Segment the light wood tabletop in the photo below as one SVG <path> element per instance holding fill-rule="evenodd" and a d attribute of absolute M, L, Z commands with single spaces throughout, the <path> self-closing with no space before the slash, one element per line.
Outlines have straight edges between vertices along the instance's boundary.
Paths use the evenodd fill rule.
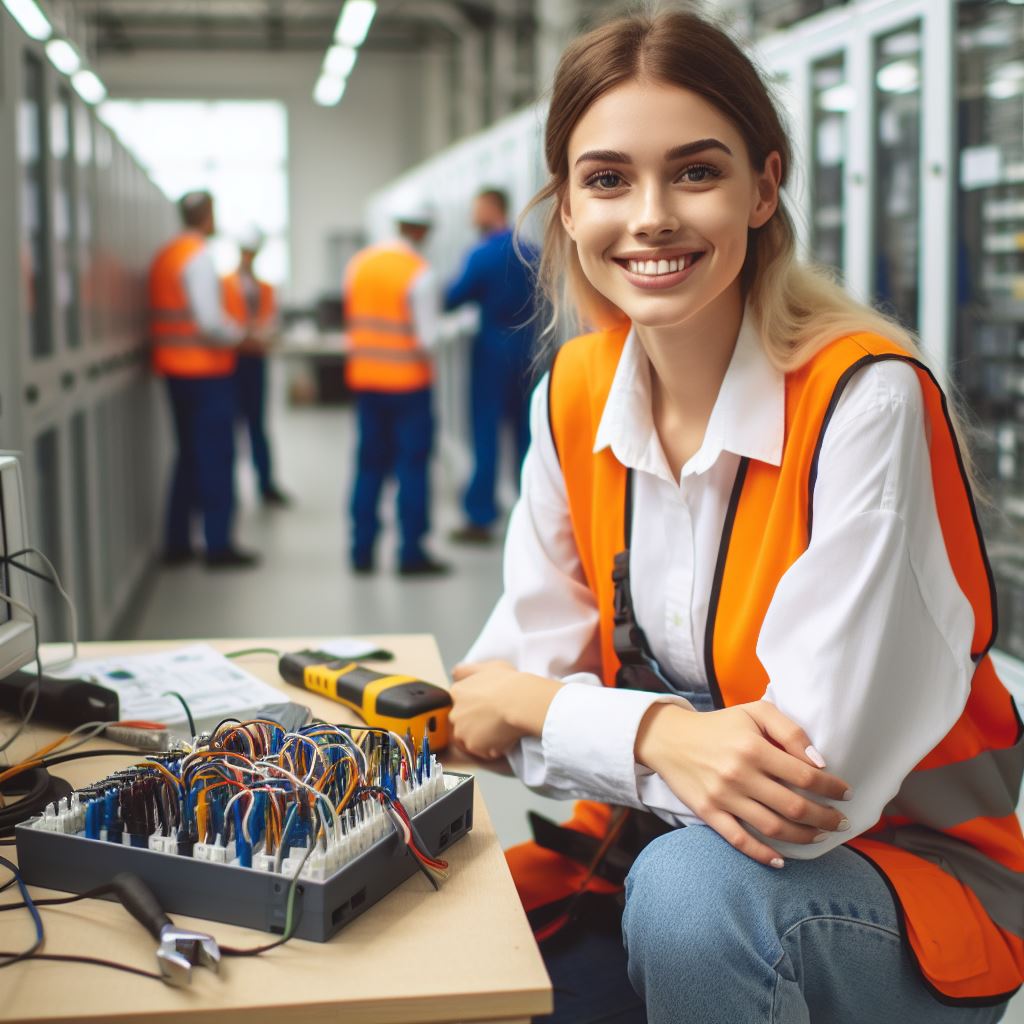
<path fill-rule="evenodd" d="M 551 1010 L 551 985 L 517 896 L 489 816 L 477 788 L 472 832 L 444 852 L 452 875 L 437 893 L 420 873 L 413 876 L 324 944 L 296 939 L 259 957 L 224 959 L 218 974 L 197 966 L 189 989 L 176 989 L 158 981 L 93 966 L 37 960 L 20 963 L 0 971 L 0 1021 L 202 1022 L 259 1024 L 266 1021 L 396 1024 L 420 1022 L 524 1021 Z M 98 899 L 40 910 L 46 933 L 44 952 L 91 955 L 155 971 L 155 940 L 118 904 Z M 430 635 L 390 635 L 367 638 L 396 655 L 386 666 L 444 686 L 447 680 L 436 644 Z M 341 705 L 287 685 L 278 677 L 276 657 L 252 654 L 238 663 L 282 692 L 282 697 L 309 705 L 316 716 L 338 723 L 358 721 Z M 230 925 L 171 914 L 176 924 L 212 934 L 221 944 L 252 947 L 273 940 L 271 935 Z M 82 786 L 132 762 L 128 757 L 99 757 L 60 764 L 53 773 Z M 30 946 L 35 931 L 27 911 L 0 913 L 0 949 L 19 950 Z M 80 655 L 87 658 L 164 650 L 184 645 L 186 641 L 81 644 Z M 315 638 L 205 640 L 223 653 L 256 646 L 292 651 L 315 645 Z M 8 751 L 11 764 L 23 759 L 59 733 L 33 723 Z M 16 886 L 0 895 L 0 903 L 18 900 Z M 7 734 L 12 719 L 4 715 L 0 735 Z M 54 892 L 33 887 L 33 896 L 53 896 Z M 14 860 L 14 847 L 3 847 L 4 855 Z M 459 765 L 441 753 L 446 768 Z M 93 745 L 111 747 L 108 739 Z"/>

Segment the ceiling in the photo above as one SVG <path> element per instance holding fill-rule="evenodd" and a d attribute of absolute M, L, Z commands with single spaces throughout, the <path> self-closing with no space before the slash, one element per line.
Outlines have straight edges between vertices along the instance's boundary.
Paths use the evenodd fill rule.
<path fill-rule="evenodd" d="M 94 53 L 131 53 L 149 50 L 182 50 L 299 51 L 322 50 L 331 37 L 341 6 L 341 0 L 72 0 L 76 18 L 85 28 Z M 451 30 L 444 25 L 469 25 L 481 28 L 491 27 L 499 16 L 531 32 L 533 28 L 533 0 L 378 0 L 378 12 L 365 45 L 369 49 L 414 52 L 435 39 L 451 39 Z"/>

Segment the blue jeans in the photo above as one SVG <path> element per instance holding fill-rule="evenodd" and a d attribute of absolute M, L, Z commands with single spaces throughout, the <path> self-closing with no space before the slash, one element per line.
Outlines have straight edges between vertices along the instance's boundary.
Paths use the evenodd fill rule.
<path fill-rule="evenodd" d="M 734 849 L 708 826 L 676 830 L 653 841 L 638 857 L 627 879 L 623 932 L 630 980 L 644 1002 L 650 1024 L 809 1024 L 987 1024 L 1001 1020 L 1006 1004 L 993 1007 L 946 1006 L 930 995 L 902 938 L 892 897 L 884 880 L 863 857 L 843 846 L 813 861 L 789 860 L 781 871 L 762 866 Z"/>
<path fill-rule="evenodd" d="M 233 376 L 203 378 L 166 377 L 174 422 L 177 450 L 169 498 L 165 542 L 168 552 L 179 552 L 191 549 L 191 520 L 194 511 L 202 511 L 206 550 L 213 553 L 229 547 L 234 504 L 234 442 L 235 390 Z"/>
<path fill-rule="evenodd" d="M 266 361 L 264 356 L 238 356 L 235 378 L 239 419 L 248 431 L 252 460 L 257 473 L 261 493 L 265 494 L 274 487 L 270 452 L 264 424 L 265 415 Z"/>
<path fill-rule="evenodd" d="M 401 535 L 400 564 L 411 564 L 424 559 L 422 540 L 428 529 L 428 465 L 433 435 L 432 392 L 427 388 L 405 393 L 361 392 L 356 397 L 359 436 L 356 475 L 351 504 L 353 521 L 352 560 L 356 565 L 372 563 L 376 538 L 379 529 L 378 508 L 381 491 L 386 480 L 394 473 L 398 482 L 398 516 Z"/>

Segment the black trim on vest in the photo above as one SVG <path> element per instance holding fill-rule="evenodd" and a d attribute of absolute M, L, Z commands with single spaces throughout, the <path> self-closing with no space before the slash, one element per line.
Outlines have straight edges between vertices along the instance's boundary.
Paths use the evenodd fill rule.
<path fill-rule="evenodd" d="M 807 538 L 810 545 L 813 522 L 813 499 L 818 471 L 818 464 L 826 430 L 847 384 L 860 369 L 869 364 L 885 361 L 899 361 L 907 363 L 924 372 L 938 391 L 941 399 L 941 406 L 952 443 L 959 471 L 968 500 L 979 546 L 989 585 L 992 620 L 992 629 L 989 637 L 979 653 L 972 652 L 972 658 L 976 663 L 986 656 L 994 645 L 998 630 L 998 611 L 994 575 L 988 555 L 974 498 L 967 475 L 959 445 L 949 412 L 947 397 L 930 369 L 918 359 L 896 354 L 868 354 L 857 361 L 844 372 L 838 382 L 828 405 L 812 458 L 808 481 L 807 506 Z"/>
<path fill-rule="evenodd" d="M 713 645 L 714 641 L 714 630 L 727 556 L 741 493 L 750 461 L 749 457 L 743 457 L 738 468 L 725 519 L 710 596 L 704 647 L 705 667 L 709 688 L 715 707 L 720 709 L 725 706 L 714 665 Z"/>

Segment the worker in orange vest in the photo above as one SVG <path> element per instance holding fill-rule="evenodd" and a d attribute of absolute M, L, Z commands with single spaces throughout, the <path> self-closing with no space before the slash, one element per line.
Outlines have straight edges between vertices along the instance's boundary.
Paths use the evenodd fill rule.
<path fill-rule="evenodd" d="M 234 506 L 233 470 L 234 378 L 237 355 L 243 349 L 258 350 L 263 345 L 258 337 L 228 319 L 223 308 L 220 283 L 206 241 L 215 231 L 214 203 L 208 191 L 193 191 L 184 195 L 178 204 L 184 230 L 155 255 L 149 273 L 152 361 L 155 372 L 167 379 L 177 445 L 168 509 L 164 562 L 169 565 L 183 564 L 194 558 L 191 530 L 193 511 L 201 511 L 205 538 L 205 564 L 212 569 L 254 566 L 258 557 L 233 545 L 231 534 Z"/>
<path fill-rule="evenodd" d="M 261 497 L 264 505 L 285 506 L 290 500 L 274 482 L 270 450 L 265 428 L 266 357 L 264 353 L 239 353 L 235 375 L 238 418 L 243 422 L 248 432 L 251 456 L 256 470 Z M 263 233 L 254 225 L 249 225 L 238 238 L 240 257 L 238 269 L 222 281 L 224 306 L 229 318 L 238 325 L 262 336 L 269 336 L 277 330 L 278 316 L 274 289 L 270 284 L 257 278 L 252 267 L 264 240 Z"/>
<path fill-rule="evenodd" d="M 845 292 L 828 274 L 801 261 L 785 188 L 794 150 L 768 87 L 733 37 L 689 10 L 668 9 L 618 18 L 570 44 L 555 74 L 544 145 L 550 177 L 535 201 L 550 201 L 540 277 L 558 324 L 566 289 L 588 331 L 560 347 L 532 402 L 532 442 L 506 540 L 504 593 L 455 678 L 451 721 L 455 743 L 481 759 L 507 761 L 524 782 L 547 795 L 579 800 L 565 827 L 534 819 L 534 841 L 508 850 L 508 863 L 552 976 L 556 1022 L 979 1024 L 998 1021 L 1024 978 L 1024 836 L 1018 816 L 1024 726 L 991 655 L 996 635 L 995 588 L 955 412 L 911 332 Z"/>
<path fill-rule="evenodd" d="M 346 384 L 356 397 L 358 425 L 357 467 L 351 503 L 352 526 L 351 567 L 358 574 L 373 572 L 380 492 L 388 476 L 398 477 L 398 516 L 400 532 L 399 572 L 406 576 L 445 574 L 450 567 L 427 554 L 422 541 L 428 530 L 428 467 L 433 435 L 432 391 L 433 362 L 430 350 L 436 339 L 439 315 L 439 294 L 432 271 L 420 251 L 434 217 L 426 203 L 409 204 L 397 217 L 398 239 L 369 247 L 355 254 L 348 265 L 344 287 L 344 306 L 347 347 Z"/>

